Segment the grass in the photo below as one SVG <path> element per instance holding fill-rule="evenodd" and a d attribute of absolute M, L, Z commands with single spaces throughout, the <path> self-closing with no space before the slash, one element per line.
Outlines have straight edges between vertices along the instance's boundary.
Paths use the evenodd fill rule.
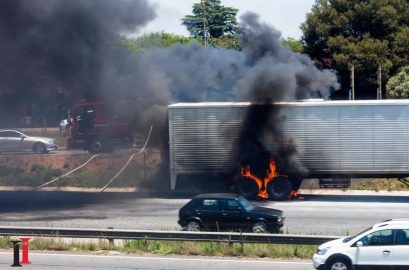
<path fill-rule="evenodd" d="M 373 179 L 361 180 L 357 181 L 357 185 L 352 187 L 352 189 L 359 190 L 367 190 L 378 191 L 382 190 L 391 191 L 409 191 L 409 187 L 396 179 L 392 178 L 390 179 Z"/>
<path fill-rule="evenodd" d="M 0 186 L 24 186 L 35 187 L 47 182 L 63 174 L 67 169 L 63 172 L 61 169 L 47 168 L 37 164 L 33 165 L 29 171 L 26 171 L 21 168 L 0 165 Z M 89 171 L 85 169 L 75 173 L 67 177 L 62 178 L 58 181 L 50 185 L 50 187 L 73 187 L 96 188 L 102 188 L 119 170 L 119 168 L 113 167 L 106 170 L 97 170 Z M 127 169 L 121 174 L 111 186 L 112 187 L 134 187 L 141 183 L 145 177 L 144 172 L 135 164 L 131 163 Z M 146 181 L 149 182 L 153 170 L 149 170 Z"/>
<path fill-rule="evenodd" d="M 293 258 L 306 259 L 310 259 L 316 250 L 317 246 L 311 245 L 298 245 L 268 244 L 238 243 L 230 244 L 226 242 L 201 242 L 179 241 L 160 241 L 144 239 L 140 240 L 125 241 L 122 246 L 118 246 L 110 245 L 107 240 L 92 241 L 79 243 L 74 241 L 69 243 L 60 239 L 50 238 L 36 238 L 31 240 L 29 245 L 31 250 L 47 250 L 93 252 L 116 251 L 129 254 L 153 254 L 165 256 L 168 255 L 182 255 L 215 256 L 245 257 L 258 258 L 278 258 L 289 259 Z M 0 237 L 0 249 L 8 249 L 12 248 L 9 237 Z"/>
<path fill-rule="evenodd" d="M 34 186 L 39 185 L 52 179 L 62 174 L 62 172 L 60 169 L 46 168 L 40 165 L 33 165 L 28 173 L 23 170 L 24 169 L 0 165 L 0 185 L 9 186 L 23 186 L 27 185 L 30 186 Z"/>

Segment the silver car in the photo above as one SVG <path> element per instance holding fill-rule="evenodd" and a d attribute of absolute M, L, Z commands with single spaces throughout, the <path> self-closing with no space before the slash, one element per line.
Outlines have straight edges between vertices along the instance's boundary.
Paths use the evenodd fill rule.
<path fill-rule="evenodd" d="M 0 152 L 13 152 L 28 151 L 32 151 L 36 153 L 47 153 L 52 150 L 56 150 L 58 147 L 56 139 L 41 137 L 36 137 L 27 135 L 19 131 L 13 130 L 0 130 Z"/>

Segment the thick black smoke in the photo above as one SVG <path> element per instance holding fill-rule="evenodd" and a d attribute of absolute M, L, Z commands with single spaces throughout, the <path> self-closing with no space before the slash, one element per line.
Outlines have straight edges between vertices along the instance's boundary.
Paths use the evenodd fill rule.
<path fill-rule="evenodd" d="M 291 101 L 315 97 L 328 98 L 331 88 L 339 88 L 335 75 L 329 71 L 318 70 L 308 56 L 293 52 L 281 44 L 281 34 L 271 26 L 258 22 L 258 16 L 252 13 L 248 13 L 241 18 L 241 51 L 204 47 L 196 44 L 187 46 L 177 45 L 169 49 L 157 49 L 148 51 L 136 58 L 135 80 L 140 84 L 138 93 L 145 102 L 144 116 L 152 122 L 154 118 L 164 114 L 166 106 L 171 102 L 226 101 L 251 101 L 257 104 L 250 108 L 240 138 L 240 163 L 249 164 L 254 168 L 260 167 L 260 174 L 264 173 L 271 156 L 275 159 L 283 173 L 302 173 L 303 169 L 297 159 L 297 145 L 289 138 L 285 138 L 281 130 L 281 119 L 271 120 L 278 117 L 280 111 L 279 107 L 270 105 L 274 102 L 281 101 Z M 264 136 L 270 136 L 276 144 L 272 146 L 265 143 Z"/>
<path fill-rule="evenodd" d="M 68 97 L 69 101 L 74 101 L 85 97 L 91 99 L 98 98 L 102 91 L 115 91 L 115 88 L 107 89 L 104 83 L 104 75 L 112 68 L 118 70 L 129 55 L 122 47 L 118 45 L 120 35 L 124 33 L 135 32 L 154 18 L 155 14 L 153 9 L 143 0 L 5 0 L 0 0 L 0 104 L 3 109 L 9 104 L 11 108 L 19 104 L 23 104 L 30 108 L 33 106 L 40 110 L 45 107 L 50 107 L 50 102 L 60 101 L 58 95 Z M 33 100 L 40 104 L 34 104 Z"/>
<path fill-rule="evenodd" d="M 167 105 L 177 102 L 220 101 L 250 101 L 260 104 L 270 104 L 276 101 L 287 101 L 318 96 L 327 98 L 331 88 L 337 88 L 336 76 L 328 71 L 321 71 L 315 68 L 310 58 L 304 55 L 292 52 L 280 43 L 281 34 L 271 26 L 259 22 L 257 15 L 249 12 L 241 18 L 241 51 L 205 47 L 198 44 L 188 45 L 178 45 L 164 49 L 151 49 L 139 54 L 128 52 L 118 43 L 122 34 L 135 32 L 146 24 L 156 15 L 146 0 L 0 0 L 0 92 L 2 107 L 18 102 L 28 104 L 35 100 L 42 100 L 46 105 L 49 100 L 58 100 L 58 95 L 70 96 L 70 102 L 81 98 L 94 99 L 132 98 L 138 101 L 138 122 L 144 127 L 154 124 L 157 138 L 163 138 L 167 132 L 165 123 Z M 241 134 L 241 157 L 246 157 L 249 148 L 254 153 L 266 154 L 281 157 L 279 161 L 284 166 L 297 167 L 295 145 L 284 140 L 279 125 L 281 121 L 270 123 L 271 116 L 278 114 L 279 108 L 262 106 L 258 109 L 250 109 L 245 128 Z M 279 144 L 272 148 L 265 145 L 260 136 L 270 131 Z M 257 135 L 252 130 L 260 131 Z"/>
<path fill-rule="evenodd" d="M 265 176 L 269 161 L 272 157 L 277 165 L 279 173 L 291 175 L 301 175 L 306 173 L 306 169 L 299 162 L 296 142 L 291 138 L 284 136 L 282 129 L 283 119 L 280 115 L 281 107 L 277 105 L 271 105 L 275 102 L 284 101 L 291 101 L 316 97 L 328 98 L 331 89 L 335 89 L 339 87 L 334 74 L 327 70 L 323 71 L 318 70 L 308 56 L 292 52 L 281 44 L 280 40 L 281 34 L 270 26 L 259 22 L 256 14 L 247 14 L 241 18 L 243 22 L 242 35 L 242 44 L 246 44 L 243 51 L 250 66 L 247 72 L 235 87 L 235 96 L 253 101 L 254 105 L 250 106 L 245 123 L 240 135 L 239 146 L 239 161 L 243 166 L 250 165 L 254 174 L 261 177 Z"/>

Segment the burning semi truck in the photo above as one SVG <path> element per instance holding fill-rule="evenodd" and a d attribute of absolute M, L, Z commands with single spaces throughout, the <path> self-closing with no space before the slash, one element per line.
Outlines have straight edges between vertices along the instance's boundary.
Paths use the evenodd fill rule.
<path fill-rule="evenodd" d="M 290 197 L 292 192 L 297 191 L 303 179 L 310 178 L 401 178 L 409 176 L 409 100 L 359 101 L 318 101 L 284 102 L 265 105 L 240 102 L 190 103 L 173 104 L 168 107 L 169 121 L 170 159 L 171 189 L 178 188 L 178 178 L 182 176 L 190 176 L 193 180 L 198 173 L 210 176 L 221 175 L 227 180 L 234 182 L 238 192 L 249 198 L 269 198 L 275 200 L 284 200 Z"/>

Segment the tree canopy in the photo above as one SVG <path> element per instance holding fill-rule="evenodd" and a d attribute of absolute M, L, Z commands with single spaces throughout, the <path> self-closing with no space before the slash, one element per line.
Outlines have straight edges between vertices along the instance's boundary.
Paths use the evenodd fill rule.
<path fill-rule="evenodd" d="M 409 66 L 404 66 L 395 76 L 391 77 L 386 86 L 387 97 L 392 98 L 404 98 L 408 99 L 409 97 Z"/>
<path fill-rule="evenodd" d="M 376 74 L 378 66 L 382 66 L 383 83 L 402 66 L 408 64 L 409 56 L 409 1 L 398 0 L 317 0 L 311 12 L 307 16 L 306 22 L 302 26 L 304 51 L 321 64 L 329 60 L 334 63 L 333 67 L 339 72 L 342 89 L 339 94 L 339 98 L 345 98 L 349 89 L 349 69 L 352 64 L 356 70 L 355 81 L 357 98 L 375 98 L 377 85 Z"/>
<path fill-rule="evenodd" d="M 209 38 L 219 38 L 226 34 L 236 34 L 238 29 L 238 25 L 236 16 L 239 9 L 223 6 L 220 0 L 203 0 L 199 3 L 195 3 L 193 6 L 193 15 L 186 15 L 182 20 L 182 24 L 185 26 L 192 37 L 200 37 L 204 39 L 205 36 Z"/>
<path fill-rule="evenodd" d="M 122 40 L 122 44 L 132 52 L 140 52 L 146 49 L 154 47 L 166 48 L 171 46 L 177 43 L 184 44 L 188 44 L 196 41 L 182 35 L 178 35 L 164 32 L 157 32 L 155 33 L 151 33 L 135 38 L 129 38 Z"/>
<path fill-rule="evenodd" d="M 281 41 L 283 45 L 288 47 L 294 52 L 302 52 L 303 48 L 302 43 L 299 41 L 293 38 L 283 38 Z"/>

